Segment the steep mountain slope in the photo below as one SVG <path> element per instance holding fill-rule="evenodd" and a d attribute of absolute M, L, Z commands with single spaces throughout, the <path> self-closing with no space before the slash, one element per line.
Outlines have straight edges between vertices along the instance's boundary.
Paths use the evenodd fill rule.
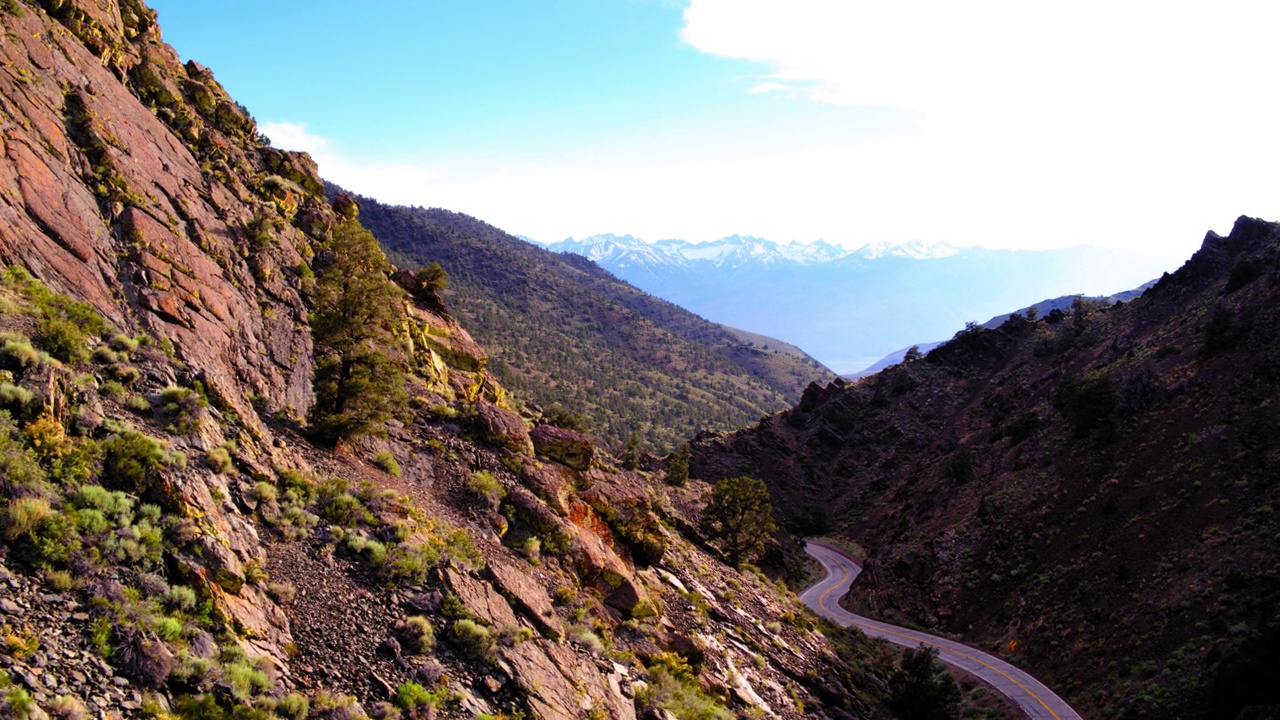
<path fill-rule="evenodd" d="M 660 473 L 622 472 L 590 439 L 517 413 L 502 384 L 485 371 L 485 354 L 415 273 L 382 271 L 382 256 L 345 198 L 330 205 L 309 159 L 267 147 L 249 118 L 203 69 L 162 44 L 154 13 L 136 0 L 0 2 L 0 499 L 0 717 L 298 720 L 417 717 L 631 718 L 665 708 L 684 716 L 884 717 L 888 662 L 856 636 L 834 648 L 786 589 L 722 564 L 675 529 L 694 526 L 702 485 L 667 492 Z M 316 366 L 344 371 L 363 351 L 394 371 L 407 397 L 379 436 L 343 436 L 336 447 L 316 444 L 302 419 L 317 400 Z M 383 310 L 396 320 L 386 343 L 355 332 Z M 350 294 L 372 283 L 388 307 L 373 308 Z M 334 413 L 380 402 L 355 388 Z M 339 349 L 342 329 L 359 339 L 350 355 Z M 341 275 L 357 258 L 376 271 Z"/>
<path fill-rule="evenodd" d="M 733 236 L 706 244 L 667 239 L 651 244 L 626 236 L 599 236 L 579 241 L 570 240 L 548 246 L 554 250 L 584 255 L 637 287 L 716 322 L 775 337 L 798 346 L 841 374 L 858 371 L 894 350 L 926 339 L 947 337 L 965 325 L 1023 305 L 1031 299 L 1074 293 L 1100 294 L 1134 286 L 1165 270 L 1145 259 L 1091 246 L 1041 251 L 1019 251 L 953 247 L 944 243 L 874 244 L 853 251 L 825 243 L 781 245 L 761 238 Z"/>
<path fill-rule="evenodd" d="M 667 453 L 678 441 L 703 429 L 731 429 L 788 406 L 811 381 L 828 379 L 831 374 L 814 361 L 747 344 L 729 331 L 622 282 L 585 259 L 570 255 L 557 255 L 517 239 L 473 218 L 442 210 L 387 206 L 361 197 L 362 219 L 389 252 L 411 264 L 441 263 L 451 277 L 450 302 L 492 354 L 492 370 L 508 386 L 544 406 L 556 401 L 586 415 L 595 431 L 619 446 L 635 431 L 650 449 Z"/>
<path fill-rule="evenodd" d="M 1278 668 L 1276 606 L 1280 599 L 1280 534 L 1274 510 L 1280 500 L 1280 413 L 1280 226 L 1242 217 L 1228 238 L 1210 233 L 1197 255 L 1135 300 L 1107 308 L 1084 306 L 1069 316 L 1057 311 L 1033 322 L 1017 314 L 996 329 L 966 331 L 928 355 L 858 382 L 811 387 L 798 407 L 736 434 L 704 437 L 694 448 L 693 473 L 708 480 L 751 470 L 766 479 L 794 530 L 836 532 L 869 548 L 866 576 L 854 589 L 853 607 L 980 641 L 1034 670 L 1089 717 L 1270 717 L 1280 705 L 1274 680 Z"/>

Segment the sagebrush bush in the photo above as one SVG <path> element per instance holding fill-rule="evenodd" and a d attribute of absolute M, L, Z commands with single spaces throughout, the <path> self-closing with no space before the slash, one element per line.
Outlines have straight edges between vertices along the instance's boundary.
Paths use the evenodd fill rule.
<path fill-rule="evenodd" d="M 220 446 L 210 449 L 206 454 L 205 463 L 216 474 L 228 474 L 234 467 L 232 459 L 229 452 L 225 447 Z"/>
<path fill-rule="evenodd" d="M 5 518 L 5 535 L 7 539 L 14 540 L 23 537 L 34 537 L 44 522 L 53 516 L 54 512 L 47 499 L 40 497 L 23 497 L 11 500 L 8 507 Z"/>
<path fill-rule="evenodd" d="M 479 470 L 472 474 L 468 487 L 473 494 L 495 510 L 505 496 L 505 490 L 495 477 L 489 471 Z"/>
<path fill-rule="evenodd" d="M 168 588 L 163 597 L 165 604 L 174 609 L 179 610 L 184 612 L 188 612 L 195 608 L 197 603 L 197 597 L 195 591 L 190 587 L 183 585 L 173 585 Z"/>
<path fill-rule="evenodd" d="M 388 451 L 380 451 L 374 457 L 373 461 L 374 465 L 391 475 L 398 477 L 401 473 L 400 467 L 393 454 Z"/>
<path fill-rule="evenodd" d="M 495 640 L 490 629 L 469 618 L 464 618 L 454 622 L 452 629 L 452 638 L 456 647 L 465 654 L 475 659 L 486 660 L 491 657 L 495 646 Z"/>
<path fill-rule="evenodd" d="M 423 654 L 430 652 L 434 644 L 434 629 L 429 620 L 422 616 L 411 616 L 396 625 L 395 632 L 402 642 L 402 647 L 410 653 Z"/>
<path fill-rule="evenodd" d="M 35 340 L 52 356 L 65 363 L 81 363 L 89 359 L 88 339 L 83 330 L 73 322 L 60 318 L 49 318 L 40 323 Z"/>

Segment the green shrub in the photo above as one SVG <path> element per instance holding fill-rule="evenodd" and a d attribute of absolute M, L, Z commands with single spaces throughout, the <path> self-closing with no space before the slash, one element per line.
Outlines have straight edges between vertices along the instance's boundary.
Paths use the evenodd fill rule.
<path fill-rule="evenodd" d="M 20 370 L 41 365 L 41 354 L 34 348 L 26 338 L 6 333 L 0 336 L 0 359 L 7 368 L 15 370 Z"/>
<path fill-rule="evenodd" d="M 142 378 L 142 372 L 139 368 L 129 365 L 118 365 L 111 369 L 111 374 L 115 380 L 124 385 L 129 386 L 135 385 Z"/>
<path fill-rule="evenodd" d="M 277 487 L 267 482 L 258 482 L 250 492 L 250 498 L 261 505 L 271 506 L 276 503 L 279 495 Z"/>
<path fill-rule="evenodd" d="M 267 674 L 262 670 L 245 663 L 233 662 L 223 665 L 223 676 L 227 682 L 234 697 L 241 701 L 247 701 L 254 695 L 264 693 L 271 689 L 272 684 Z"/>
<path fill-rule="evenodd" d="M 117 333 L 112 338 L 109 343 L 111 349 L 121 353 L 130 354 L 136 352 L 139 346 L 139 340 L 122 333 Z"/>
<path fill-rule="evenodd" d="M 680 720 L 730 720 L 733 716 L 721 705 L 701 690 L 686 663 L 659 662 L 650 666 L 648 686 L 636 694 L 637 707 L 647 712 L 665 710 Z"/>
<path fill-rule="evenodd" d="M 434 645 L 434 629 L 429 620 L 421 616 L 410 616 L 404 621 L 398 624 L 396 628 L 396 633 L 400 638 L 406 651 L 416 654 L 424 654 L 430 652 Z"/>
<path fill-rule="evenodd" d="M 183 585 L 171 585 L 165 593 L 163 599 L 165 604 L 177 610 L 188 612 L 195 608 L 197 603 L 197 597 L 195 591 L 190 587 Z"/>
<path fill-rule="evenodd" d="M 433 545 L 417 543 L 409 544 L 402 543 L 396 546 L 387 553 L 382 563 L 382 570 L 390 580 L 408 585 L 419 584 L 425 580 L 428 571 L 437 566 L 441 559 L 441 552 Z"/>
<path fill-rule="evenodd" d="M 128 431 L 119 435 L 114 436 L 101 443 L 104 455 L 102 476 L 105 481 L 118 487 L 142 492 L 149 489 L 157 473 L 167 464 L 177 462 L 177 457 L 166 453 L 160 442 L 135 431 Z"/>
<path fill-rule="evenodd" d="M 417 683 L 413 682 L 407 682 L 398 687 L 395 694 L 395 705 L 411 715 L 411 717 L 417 717 L 422 713 L 428 713 L 439 704 L 440 699 L 438 695 L 427 690 Z"/>
<path fill-rule="evenodd" d="M 23 387 L 12 384 L 8 382 L 0 382 L 0 407 L 21 411 L 25 409 L 33 403 L 35 399 L 34 394 L 29 390 Z"/>
<path fill-rule="evenodd" d="M 495 477 L 489 471 L 480 470 L 472 473 L 468 488 L 473 494 L 491 507 L 496 509 L 506 494 L 505 490 Z"/>
<path fill-rule="evenodd" d="M 206 453 L 205 464 L 216 474 L 225 474 L 230 472 L 233 468 L 233 461 L 226 447 L 220 446 L 211 449 Z"/>
<path fill-rule="evenodd" d="M 445 538 L 444 556 L 453 562 L 466 568 L 477 569 L 483 565 L 483 555 L 470 535 L 462 527 L 449 532 Z"/>
<path fill-rule="evenodd" d="M 71 321 L 60 318 L 49 318 L 41 322 L 37 329 L 36 341 L 54 357 L 66 363 L 78 363 L 86 361 L 89 357 L 87 337 L 81 328 Z"/>
<path fill-rule="evenodd" d="M 152 408 L 151 404 L 143 395 L 132 395 L 126 400 L 125 405 L 127 409 L 139 414 L 146 414 L 151 412 Z"/>
<path fill-rule="evenodd" d="M 54 512 L 47 499 L 36 497 L 23 497 L 10 500 L 5 519 L 5 534 L 8 539 L 13 540 L 25 536 L 34 538 L 42 525 L 53 516 Z"/>
<path fill-rule="evenodd" d="M 178 386 L 169 386 L 161 392 L 159 400 L 162 414 L 171 431 L 182 433 L 189 433 L 193 431 L 198 421 L 197 415 L 200 409 L 207 404 L 207 400 L 194 389 Z"/>
<path fill-rule="evenodd" d="M 93 508 L 85 508 L 75 512 L 76 523 L 78 531 L 84 536 L 98 535 L 112 529 L 113 525 L 108 521 L 101 511 Z"/>
<path fill-rule="evenodd" d="M 104 383 L 99 387 L 98 391 L 102 396 L 112 398 L 118 398 L 123 396 L 126 391 L 124 386 L 118 381 L 112 380 Z"/>
<path fill-rule="evenodd" d="M 275 710 L 276 714 L 285 720 L 304 720 L 307 716 L 310 704 L 306 697 L 299 693 L 292 693 L 281 698 L 278 702 Z"/>
<path fill-rule="evenodd" d="M 310 703 L 305 695 L 298 693 L 292 693 L 279 698 L 275 703 L 274 716 L 286 720 L 304 720 L 308 715 L 310 708 Z"/>
<path fill-rule="evenodd" d="M 178 640 L 182 635 L 183 631 L 183 626 L 181 622 L 171 617 L 163 617 L 156 622 L 154 629 L 155 634 L 164 640 L 171 642 Z"/>
<path fill-rule="evenodd" d="M 464 618 L 454 622 L 452 629 L 452 638 L 455 645 L 460 651 L 474 659 L 487 660 L 492 656 L 495 646 L 495 640 L 490 629 L 468 618 Z"/>
<path fill-rule="evenodd" d="M 398 477 L 401 473 L 400 467 L 393 454 L 388 451 L 380 451 L 374 457 L 373 461 L 374 465 L 389 474 Z"/>

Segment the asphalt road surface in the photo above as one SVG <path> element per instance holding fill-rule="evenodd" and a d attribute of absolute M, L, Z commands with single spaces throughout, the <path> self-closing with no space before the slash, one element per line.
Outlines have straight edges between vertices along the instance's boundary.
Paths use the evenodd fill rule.
<path fill-rule="evenodd" d="M 854 560 L 835 548 L 824 544 L 806 542 L 806 552 L 822 562 L 827 574 L 824 579 L 801 594 L 802 601 L 820 615 L 845 627 L 856 626 L 866 634 L 903 646 L 914 647 L 922 645 L 938 649 L 938 660 L 978 677 L 1008 697 L 1033 720 L 1080 720 L 1081 716 L 1051 690 L 1025 672 L 987 653 L 947 639 L 877 621 L 854 614 L 839 606 L 839 599 L 846 594 L 861 568 Z"/>

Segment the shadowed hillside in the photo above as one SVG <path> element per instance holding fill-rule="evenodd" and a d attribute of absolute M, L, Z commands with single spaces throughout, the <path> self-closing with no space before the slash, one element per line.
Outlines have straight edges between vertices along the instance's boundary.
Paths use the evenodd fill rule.
<path fill-rule="evenodd" d="M 1280 533 L 1275 510 L 1280 503 L 1280 406 L 1280 226 L 1242 217 L 1228 238 L 1209 233 L 1200 252 L 1137 299 L 1105 308 L 1082 301 L 1070 315 L 1056 310 L 1033 322 L 1017 314 L 995 329 L 972 328 L 925 356 L 860 381 L 811 387 L 797 407 L 735 434 L 706 436 L 694 446 L 692 473 L 709 480 L 753 470 L 766 480 L 794 531 L 836 533 L 869 548 L 865 576 L 854 588 L 852 608 L 985 643 L 1037 673 L 1089 717 L 1271 717 L 1280 705 L 1273 679 L 1280 668 L 1275 610 L 1280 599 Z"/>

